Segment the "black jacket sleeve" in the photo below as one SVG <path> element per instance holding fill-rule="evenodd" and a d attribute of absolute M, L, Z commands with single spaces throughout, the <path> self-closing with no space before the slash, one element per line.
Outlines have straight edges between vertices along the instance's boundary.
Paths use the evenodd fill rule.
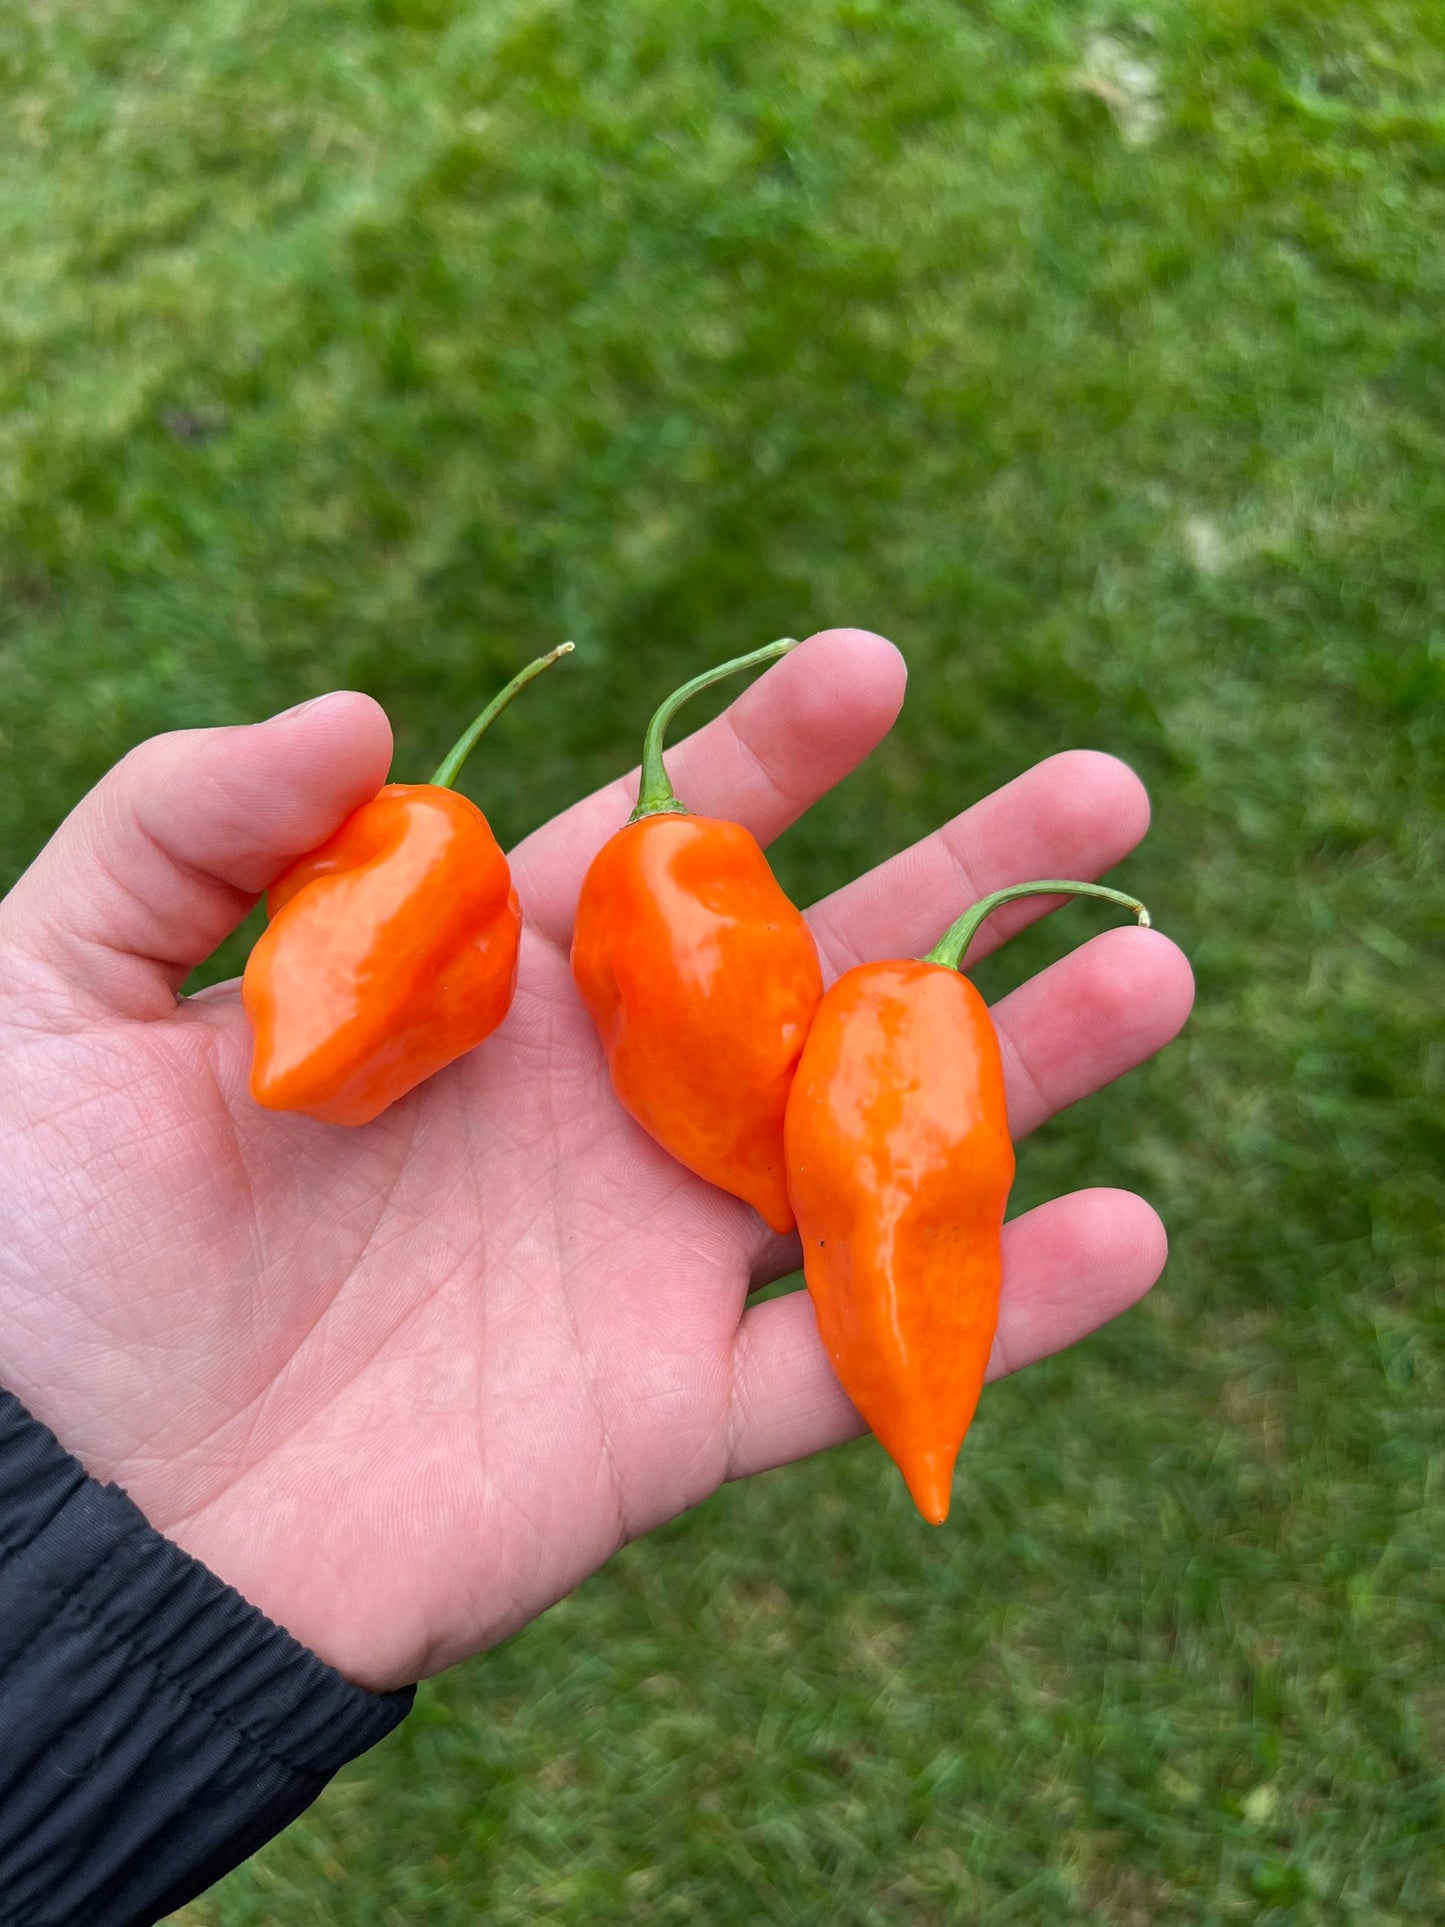
<path fill-rule="evenodd" d="M 12 1396 L 0 1390 L 0 1927 L 142 1927 L 179 1907 L 245 1858 L 308 1806 L 337 1769 L 396 1727 L 411 1705 L 411 1689 L 379 1697 L 352 1685 L 150 1526 L 121 1489 L 97 1483 Z"/>

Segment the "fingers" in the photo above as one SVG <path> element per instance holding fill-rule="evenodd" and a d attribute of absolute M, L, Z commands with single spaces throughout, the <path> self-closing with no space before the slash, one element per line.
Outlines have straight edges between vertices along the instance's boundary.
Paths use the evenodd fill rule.
<path fill-rule="evenodd" d="M 1001 1377 L 1073 1344 L 1124 1311 L 1146 1293 L 1163 1270 L 1168 1242 L 1158 1217 L 1143 1200 L 1125 1191 L 1095 1188 L 1054 1200 L 1004 1227 L 1004 1272 L 999 1324 L 987 1377 Z M 741 1478 L 800 1458 L 860 1434 L 866 1428 L 838 1382 L 822 1346 L 808 1293 L 798 1292 L 746 1310 L 735 1341 L 728 1477 Z"/>
<path fill-rule="evenodd" d="M 829 977 L 836 976 L 860 961 L 925 954 L 955 919 L 987 893 L 1009 884 L 1050 877 L 1093 880 L 1129 853 L 1143 837 L 1150 819 L 1147 795 L 1137 775 L 1118 759 L 1091 750 L 1063 752 L 1036 766 L 954 818 L 949 824 L 814 906 L 808 915 Z M 1054 898 L 1035 898 L 1008 905 L 985 923 L 969 955 L 975 961 L 1061 902 Z"/>
<path fill-rule="evenodd" d="M 1171 1041 L 1186 1021 L 1193 1002 L 1193 976 L 1184 954 L 1159 931 L 1125 927 L 1101 934 L 1033 977 L 992 1009 L 1004 1063 L 1010 1135 L 1016 1142 L 1055 1115 L 1140 1065 Z"/>
<path fill-rule="evenodd" d="M 0 907 L 0 940 L 58 973 L 76 997 L 121 1015 L 156 1016 L 173 1008 L 175 989 L 242 919 L 258 895 L 291 859 L 318 844 L 386 781 L 392 738 L 384 712 L 364 694 L 337 692 L 256 725 L 179 732 L 151 739 L 130 754 L 76 807 Z"/>
<path fill-rule="evenodd" d="M 839 629 L 817 633 L 744 690 L 722 715 L 667 752 L 666 766 L 677 793 L 691 811 L 739 820 L 766 845 L 856 766 L 889 730 L 902 704 L 907 671 L 897 650 L 882 638 L 862 630 Z M 624 824 L 637 796 L 636 769 L 547 823 L 519 846 L 510 860 L 530 925 L 557 944 L 569 942 L 577 895 L 586 869 L 603 842 Z M 639 718 L 638 743 L 647 718 Z"/>

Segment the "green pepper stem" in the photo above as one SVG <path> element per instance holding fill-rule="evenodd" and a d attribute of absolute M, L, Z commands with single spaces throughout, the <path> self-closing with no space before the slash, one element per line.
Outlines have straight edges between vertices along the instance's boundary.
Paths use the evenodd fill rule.
<path fill-rule="evenodd" d="M 971 941 L 986 918 L 1003 905 L 1020 898 L 1038 895 L 1089 896 L 1114 903 L 1134 912 L 1140 927 L 1151 927 L 1150 913 L 1141 902 L 1107 886 L 1066 880 L 1043 880 L 1007 887 L 984 897 L 955 922 L 925 960 L 948 968 L 961 969 Z"/>
<path fill-rule="evenodd" d="M 698 675 L 673 692 L 653 715 L 644 739 L 638 803 L 628 822 L 634 822 L 657 813 L 686 813 L 686 806 L 678 800 L 663 764 L 662 744 L 665 732 L 676 712 L 692 695 L 735 673 L 773 661 L 798 646 L 797 639 L 784 638 Z"/>
<path fill-rule="evenodd" d="M 559 658 L 572 652 L 575 646 L 572 641 L 565 641 L 545 655 L 533 661 L 515 675 L 491 701 L 460 738 L 430 779 L 432 787 L 450 788 L 454 785 L 470 752 L 480 738 L 520 691 Z"/>

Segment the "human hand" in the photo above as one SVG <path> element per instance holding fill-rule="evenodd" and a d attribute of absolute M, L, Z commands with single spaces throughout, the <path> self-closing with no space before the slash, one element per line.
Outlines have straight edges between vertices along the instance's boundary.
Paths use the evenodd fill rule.
<path fill-rule="evenodd" d="M 620 1546 L 735 1479 L 816 1451 L 862 1429 L 822 1351 L 806 1293 L 749 1307 L 748 1291 L 798 1266 L 797 1245 L 675 1163 L 620 1110 L 568 967 L 569 928 L 584 869 L 630 810 L 636 772 L 566 811 L 522 843 L 511 861 L 527 919 L 516 1002 L 494 1037 L 358 1131 L 260 1111 L 246 1092 L 250 1041 L 234 983 L 177 1002 L 176 991 L 291 858 L 321 841 L 386 779 L 391 733 L 377 704 L 346 692 L 254 726 L 178 733 L 142 744 L 86 796 L 0 907 L 0 1114 L 7 1235 L 0 1256 L 0 1377 L 97 1477 L 121 1483 L 154 1524 L 355 1682 L 380 1690 L 428 1675 L 504 1637 L 575 1586 Z M 1003 884 L 1045 874 L 1094 878 L 1133 849 L 1148 823 L 1142 785 L 1113 758 L 1076 751 L 1050 759 L 811 911 L 828 980 L 861 959 L 923 953 L 967 903 Z M 766 843 L 854 767 L 891 725 L 903 696 L 902 660 L 880 637 L 838 630 L 810 639 L 668 757 L 689 808 L 738 819 Z M 1015 1139 L 1148 1057 L 1178 1031 L 1192 1000 L 1188 964 L 1161 933 L 1123 927 L 1092 939 L 997 1006 Z M 1073 1343 L 1138 1299 L 1162 1269 L 1166 1238 L 1151 1208 L 1128 1192 L 1095 1189 L 1052 1201 L 1009 1224 L 994 1377 Z M 985 925 L 984 950 L 1038 914 L 1024 902 Z"/>

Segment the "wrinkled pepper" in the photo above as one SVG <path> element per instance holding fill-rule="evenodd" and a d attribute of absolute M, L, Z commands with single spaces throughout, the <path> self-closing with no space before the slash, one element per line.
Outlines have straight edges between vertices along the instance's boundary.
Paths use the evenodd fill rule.
<path fill-rule="evenodd" d="M 999 890 L 972 906 L 925 959 L 868 963 L 851 969 L 829 988 L 814 1019 L 791 1092 L 786 1119 L 787 1178 L 802 1243 L 805 1276 L 824 1345 L 843 1388 L 900 1470 L 921 1515 L 935 1525 L 947 1518 L 955 1460 L 980 1395 L 998 1319 L 1003 1216 L 1015 1169 L 998 1038 L 984 999 L 960 970 L 972 937 L 988 914 L 1018 897 L 1041 894 L 1089 895 L 1123 905 L 1147 926 L 1144 905 L 1105 886 L 1046 880 Z"/>
<path fill-rule="evenodd" d="M 581 887 L 572 948 L 573 975 L 602 1040 L 616 1094 L 636 1121 L 689 1170 L 750 1204 L 779 1233 L 794 1227 L 784 1174 L 783 1123 L 788 1091 L 823 987 L 816 945 L 802 915 L 782 891 L 756 839 L 739 824 L 689 813 L 676 797 L 663 765 L 662 743 L 667 724 L 687 697 L 733 673 L 772 660 L 797 645 L 787 638 L 700 675 L 678 689 L 656 712 L 646 733 L 638 804 L 627 824 L 597 854 Z"/>
<path fill-rule="evenodd" d="M 471 748 L 523 687 L 574 646 L 568 642 L 528 665 L 498 694 L 460 739 L 428 784 L 389 784 L 351 813 L 325 843 L 289 864 L 267 892 L 268 924 L 245 965 L 241 998 L 255 1034 L 250 1091 L 259 1105 L 348 1126 L 368 1123 L 409 1090 L 486 1039 L 508 1013 L 515 986 L 522 917 L 507 862 L 481 809 L 452 787 Z"/>

